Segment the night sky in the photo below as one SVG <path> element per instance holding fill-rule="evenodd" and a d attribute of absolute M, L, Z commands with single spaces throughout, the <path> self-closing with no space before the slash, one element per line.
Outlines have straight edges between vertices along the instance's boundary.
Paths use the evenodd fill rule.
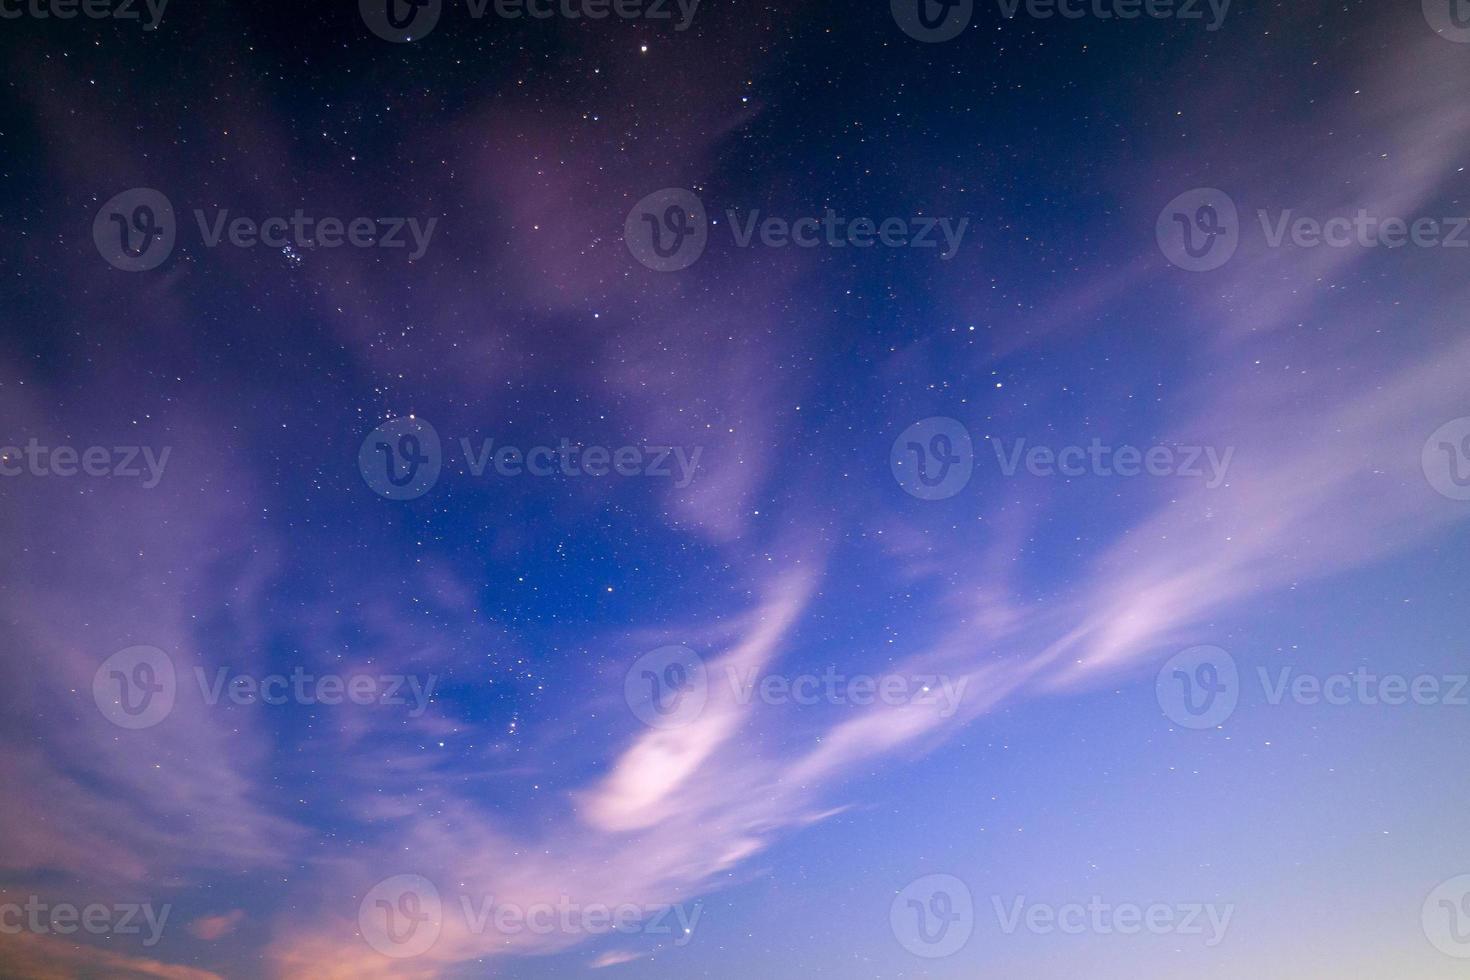
<path fill-rule="evenodd" d="M 376 0 L 293 3 L 0 0 L 0 978 L 931 978 L 1448 978 L 1470 976 L 1470 332 L 1470 4 L 1463 0 L 1062 0 L 921 0 Z"/>

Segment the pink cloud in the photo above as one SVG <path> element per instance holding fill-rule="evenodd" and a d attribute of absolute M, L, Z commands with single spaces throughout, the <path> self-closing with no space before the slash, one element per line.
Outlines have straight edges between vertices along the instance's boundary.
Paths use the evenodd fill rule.
<path fill-rule="evenodd" d="M 191 934 L 205 941 L 215 941 L 235 931 L 246 916 L 243 910 L 236 909 L 222 914 L 202 916 L 189 923 L 188 929 Z"/>
<path fill-rule="evenodd" d="M 105 976 L 113 980 L 224 980 L 213 972 L 69 942 L 50 936 L 22 932 L 14 935 L 6 935 L 0 943 L 0 958 L 4 958 L 6 975 L 27 980 L 74 980 L 78 977 Z"/>
<path fill-rule="evenodd" d="M 600 955 L 590 964 L 591 968 L 596 969 L 619 965 L 637 961 L 645 957 L 640 954 L 628 951 L 610 951 Z"/>

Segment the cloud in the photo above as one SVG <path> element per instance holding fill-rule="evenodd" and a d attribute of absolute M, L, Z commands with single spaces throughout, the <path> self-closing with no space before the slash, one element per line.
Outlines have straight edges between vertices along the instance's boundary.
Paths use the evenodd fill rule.
<path fill-rule="evenodd" d="M 5 975 L 16 980 L 72 980 L 84 976 L 105 976 L 112 980 L 224 980 L 220 975 L 212 972 L 73 943 L 48 936 L 22 932 L 14 935 L 7 935 L 0 945 L 0 953 L 5 959 Z"/>
<path fill-rule="evenodd" d="M 243 910 L 235 909 L 223 914 L 202 916 L 189 923 L 188 929 L 191 934 L 200 939 L 208 941 L 215 941 L 235 931 L 245 917 Z"/>
<path fill-rule="evenodd" d="M 0 728 L 0 770 L 13 790 L 0 799 L 0 867 L 16 874 L 65 873 L 126 887 L 221 868 L 274 866 L 301 831 L 265 804 L 266 744 L 249 726 L 188 696 L 197 655 L 198 602 L 219 604 L 218 626 L 249 650 L 259 632 L 256 604 L 271 561 L 269 540 L 245 532 L 248 488 L 238 476 L 231 496 L 200 494 L 201 485 L 230 453 L 202 417 L 165 432 L 67 419 L 42 410 L 43 385 L 0 383 L 0 411 L 10 423 L 8 442 L 36 438 L 44 446 L 77 445 L 68 432 L 88 432 L 84 445 L 170 444 L 174 449 L 162 481 L 153 490 L 109 478 L 104 493 L 79 492 L 74 479 L 9 479 L 0 529 L 7 541 L 0 614 L 10 626 L 9 655 L 0 662 L 0 680 L 25 712 L 11 711 Z M 173 659 L 182 691 L 173 712 L 155 727 L 131 732 L 112 724 L 93 701 L 93 677 L 107 656 L 138 643 L 161 648 Z M 65 526 L 71 545 L 57 548 L 51 533 Z"/>
<path fill-rule="evenodd" d="M 609 951 L 598 956 L 589 966 L 594 969 L 604 968 L 636 961 L 643 958 L 642 954 L 629 951 Z"/>

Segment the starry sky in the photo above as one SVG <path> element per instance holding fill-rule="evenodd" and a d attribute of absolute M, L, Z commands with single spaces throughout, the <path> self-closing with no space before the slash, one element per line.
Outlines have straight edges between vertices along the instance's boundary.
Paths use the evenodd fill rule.
<path fill-rule="evenodd" d="M 710 0 L 666 18 L 503 17 L 448 0 L 418 36 L 395 36 L 380 3 L 253 4 L 173 0 L 158 19 L 45 17 L 5 0 L 0 37 L 0 956 L 4 977 L 548 978 L 1453 978 L 1470 968 L 1470 810 L 1463 760 L 1470 705 L 1272 699 L 1261 675 L 1454 677 L 1469 670 L 1470 248 L 1272 240 L 1281 217 L 1431 218 L 1447 229 L 1470 212 L 1470 31 L 1436 0 L 1235 0 L 1224 19 L 1041 17 L 978 1 L 953 38 L 922 37 L 902 0 Z M 1225 935 L 1005 928 L 994 907 L 1093 901 L 1230 908 Z M 541 902 L 699 910 L 691 929 L 470 929 L 460 896 L 526 908 Z M 397 678 L 403 703 L 209 697 L 220 675 Z M 5 928 L 4 903 L 169 907 L 162 935 Z M 740 696 L 734 677 L 897 677 L 923 686 L 917 700 Z M 443 902 L 431 947 L 410 954 L 370 921 L 379 896 L 405 916 L 404 876 L 434 882 Z M 1167 472 L 1005 463 L 1017 446 L 1168 448 Z M 1215 682 L 1223 653 L 1232 710 L 1194 726 L 1171 685 Z M 931 231 L 936 248 L 853 242 L 862 217 Z M 901 926 L 913 896 L 966 940 L 950 951 Z M 831 211 L 841 235 L 802 247 L 756 229 L 767 217 L 816 229 Z M 136 715 L 118 684 L 153 685 L 164 670 L 169 696 Z M 534 446 L 580 462 L 530 473 Z M 1214 649 L 1209 672 L 1170 658 Z"/>

